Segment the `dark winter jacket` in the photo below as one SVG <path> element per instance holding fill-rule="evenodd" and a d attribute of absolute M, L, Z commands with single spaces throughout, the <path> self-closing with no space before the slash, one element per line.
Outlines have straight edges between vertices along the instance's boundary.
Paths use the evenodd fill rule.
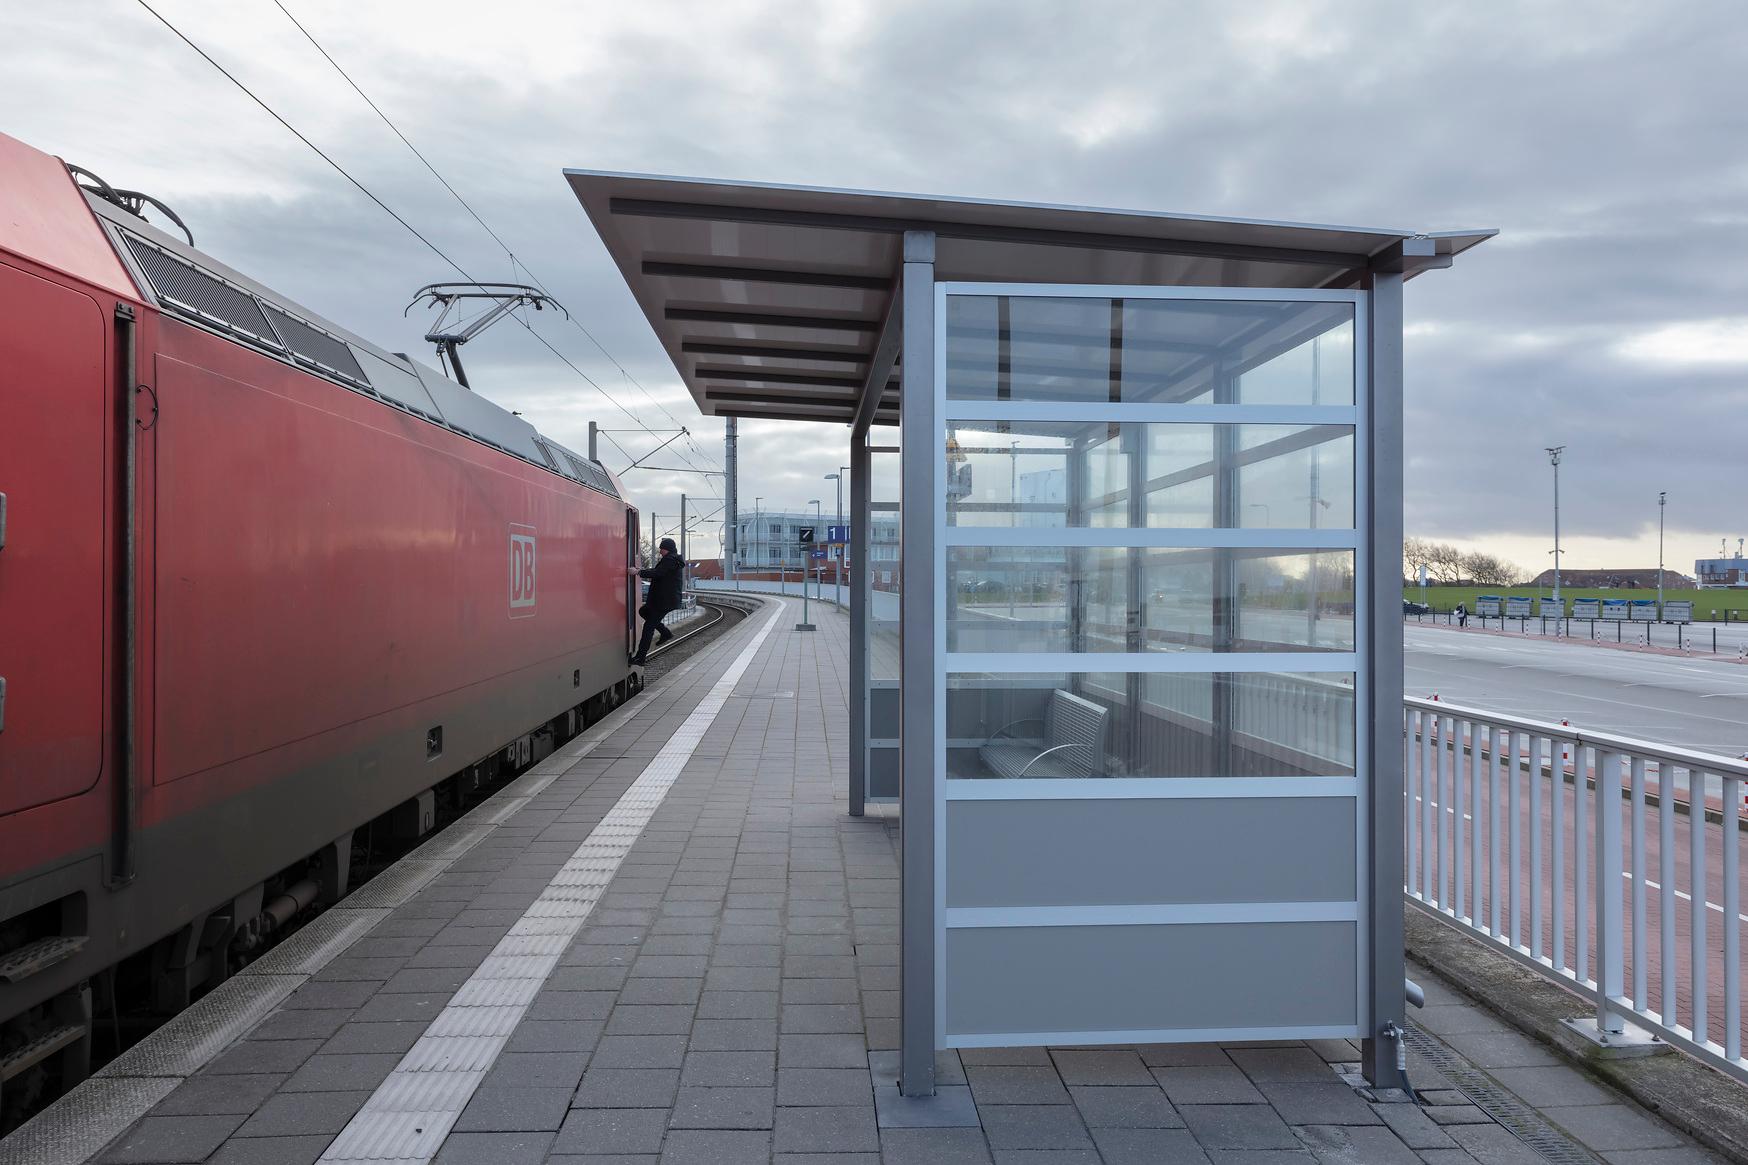
<path fill-rule="evenodd" d="M 653 566 L 638 572 L 640 577 L 651 582 L 647 604 L 652 616 L 658 616 L 677 609 L 681 604 L 681 594 L 683 578 L 683 563 L 678 555 L 667 554 L 659 558 Z"/>

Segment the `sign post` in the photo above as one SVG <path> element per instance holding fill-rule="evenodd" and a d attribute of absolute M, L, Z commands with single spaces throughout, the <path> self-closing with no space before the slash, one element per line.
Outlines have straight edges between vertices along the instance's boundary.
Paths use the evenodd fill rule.
<path fill-rule="evenodd" d="M 814 631 L 815 627 L 810 620 L 808 601 L 807 571 L 805 561 L 801 573 L 801 585 L 803 601 L 803 620 L 797 624 L 795 629 L 799 631 Z M 815 526 L 803 525 L 798 528 L 798 541 L 802 547 L 810 552 L 815 539 Z"/>
<path fill-rule="evenodd" d="M 835 550 L 835 569 L 834 578 L 839 605 L 842 606 L 843 598 L 843 577 L 847 556 L 847 547 L 849 540 L 849 526 L 840 524 L 827 526 L 827 541 Z"/>

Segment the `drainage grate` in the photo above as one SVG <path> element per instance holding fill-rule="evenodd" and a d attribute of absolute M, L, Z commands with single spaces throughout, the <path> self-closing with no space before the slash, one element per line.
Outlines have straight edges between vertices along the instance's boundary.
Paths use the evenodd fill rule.
<path fill-rule="evenodd" d="M 1473 1103 L 1545 1160 L 1556 1165 L 1601 1165 L 1601 1160 L 1544 1119 L 1536 1111 L 1445 1047 L 1442 1043 L 1410 1024 L 1404 1038 L 1408 1048 L 1425 1059 Z"/>

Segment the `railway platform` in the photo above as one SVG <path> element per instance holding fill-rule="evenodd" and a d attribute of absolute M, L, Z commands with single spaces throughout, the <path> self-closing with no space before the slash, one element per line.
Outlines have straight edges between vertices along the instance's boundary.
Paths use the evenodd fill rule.
<path fill-rule="evenodd" d="M 1588 1162 L 1680 1164 L 1715 1158 L 1417 970 L 1429 1003 L 1408 1046 L 1418 1099 L 1365 1091 L 1354 1044 L 1337 1041 L 943 1051 L 933 1098 L 901 1098 L 895 1083 L 899 1029 L 899 835 L 893 808 L 846 813 L 848 619 L 833 608 L 815 612 L 816 633 L 794 634 L 796 602 L 772 598 L 617 710 L 0 1143 L 0 1161 L 302 1165 L 318 1162 L 644 1163 L 674 1165 L 1073 1162 Z"/>

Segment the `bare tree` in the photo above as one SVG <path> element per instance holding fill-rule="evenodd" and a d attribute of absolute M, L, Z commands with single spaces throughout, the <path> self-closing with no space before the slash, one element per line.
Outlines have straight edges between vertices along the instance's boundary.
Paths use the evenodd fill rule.
<path fill-rule="evenodd" d="M 1418 537 L 1409 537 L 1404 539 L 1403 548 L 1403 560 L 1405 570 L 1410 581 L 1418 581 L 1421 568 L 1426 566 L 1430 573 L 1430 551 L 1431 543 L 1426 539 Z"/>
<path fill-rule="evenodd" d="M 1462 556 L 1462 568 L 1472 582 L 1479 585 L 1507 587 L 1515 585 L 1523 578 L 1523 572 L 1515 565 L 1497 556 L 1479 551 L 1473 551 Z"/>
<path fill-rule="evenodd" d="M 1429 572 L 1434 581 L 1442 585 L 1454 585 L 1463 582 L 1463 555 L 1460 549 L 1448 543 L 1429 543 L 1427 547 L 1427 564 Z"/>

